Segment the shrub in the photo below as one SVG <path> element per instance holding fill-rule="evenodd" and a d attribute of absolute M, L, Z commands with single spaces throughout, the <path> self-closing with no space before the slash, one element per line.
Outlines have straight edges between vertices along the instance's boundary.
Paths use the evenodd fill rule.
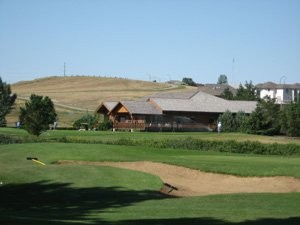
<path fill-rule="evenodd" d="M 87 129 L 93 129 L 98 127 L 99 121 L 99 116 L 98 114 L 90 115 L 87 111 L 80 119 L 76 120 L 73 124 L 74 129 L 78 129 L 82 128 Z M 84 126 L 84 127 L 81 126 L 85 125 Z"/>
<path fill-rule="evenodd" d="M 105 131 L 107 130 L 111 130 L 113 126 L 113 124 L 111 120 L 105 118 L 103 122 L 99 124 L 99 130 Z"/>

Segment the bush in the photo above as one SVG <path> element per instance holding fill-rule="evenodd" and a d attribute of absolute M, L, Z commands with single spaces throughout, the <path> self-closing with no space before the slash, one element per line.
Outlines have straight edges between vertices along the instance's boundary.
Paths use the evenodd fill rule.
<path fill-rule="evenodd" d="M 81 118 L 77 120 L 73 123 L 73 128 L 79 130 L 77 129 L 83 128 L 83 123 L 84 125 L 84 129 L 93 129 L 98 127 L 99 121 L 99 116 L 98 114 L 90 115 L 87 111 Z"/>
<path fill-rule="evenodd" d="M 101 124 L 100 122 L 99 129 L 100 130 L 104 131 L 111 130 L 113 126 L 113 125 L 112 121 L 108 119 L 104 119 L 104 120 Z"/>

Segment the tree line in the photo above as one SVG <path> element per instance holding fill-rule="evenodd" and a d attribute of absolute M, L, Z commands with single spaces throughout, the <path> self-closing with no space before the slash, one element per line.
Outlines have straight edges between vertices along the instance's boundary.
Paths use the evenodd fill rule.
<path fill-rule="evenodd" d="M 300 102 L 290 102 L 289 104 L 281 105 L 275 104 L 275 99 L 271 99 L 270 97 L 266 97 L 263 99 L 258 100 L 257 106 L 255 110 L 249 115 L 248 115 L 243 112 L 234 113 L 227 111 L 218 117 L 218 121 L 220 121 L 222 125 L 222 130 L 225 132 L 240 132 L 256 134 L 265 135 L 285 135 L 295 137 L 300 137 Z"/>

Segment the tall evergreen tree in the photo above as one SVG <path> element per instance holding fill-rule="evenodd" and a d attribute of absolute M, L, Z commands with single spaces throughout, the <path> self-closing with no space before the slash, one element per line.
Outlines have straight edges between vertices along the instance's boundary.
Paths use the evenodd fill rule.
<path fill-rule="evenodd" d="M 11 89 L 10 85 L 2 81 L 1 76 L 0 79 L 0 126 L 5 126 L 6 124 L 5 116 L 9 113 L 10 113 L 13 105 L 17 97 L 17 95 L 11 93 Z"/>
<path fill-rule="evenodd" d="M 265 97 L 265 98 L 259 101 L 256 108 L 254 112 L 251 113 L 249 120 L 249 128 L 251 132 L 259 134 L 272 135 L 279 134 L 280 130 L 280 126 L 279 117 L 280 108 L 279 105 L 275 104 L 275 99 L 271 99 L 270 97 Z"/>
<path fill-rule="evenodd" d="M 233 114 L 229 111 L 227 109 L 227 111 L 223 113 L 223 114 L 219 116 L 218 121 L 222 122 L 221 123 L 222 129 L 222 131 L 227 132 L 231 132 L 236 130 L 236 127 L 234 118 Z"/>
<path fill-rule="evenodd" d="M 254 101 L 259 100 L 259 97 L 255 87 L 252 82 L 253 81 L 247 82 L 246 80 L 245 85 L 240 84 L 235 97 L 235 100 L 243 100 Z"/>
<path fill-rule="evenodd" d="M 243 132 L 247 132 L 249 129 L 248 124 L 249 126 L 249 116 L 243 112 L 241 111 L 239 111 L 235 116 L 236 131 Z"/>
<path fill-rule="evenodd" d="M 293 136 L 298 137 L 300 136 L 300 102 L 296 102 L 296 103 L 291 102 L 291 103 L 285 106 L 281 112 L 281 118 L 280 116 L 281 126 L 281 131 L 289 136 Z"/>
<path fill-rule="evenodd" d="M 230 91 L 229 87 L 226 87 L 223 92 L 220 96 L 222 98 L 229 100 L 233 100 L 234 98 L 234 94 Z"/>

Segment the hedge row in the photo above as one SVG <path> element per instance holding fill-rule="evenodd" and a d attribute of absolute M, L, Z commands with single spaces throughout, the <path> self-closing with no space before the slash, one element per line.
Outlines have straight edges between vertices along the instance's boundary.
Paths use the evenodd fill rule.
<path fill-rule="evenodd" d="M 22 138 L 17 137 L 13 136 L 4 135 L 0 134 L 0 144 L 8 144 L 23 143 L 24 141 L 24 139 Z"/>
<path fill-rule="evenodd" d="M 300 145 L 294 144 L 280 144 L 276 143 L 268 144 L 252 141 L 248 141 L 240 142 L 232 140 L 222 141 L 214 141 L 198 139 L 191 138 L 181 139 L 171 139 L 149 140 L 121 139 L 117 139 L 109 141 L 90 140 L 90 141 L 79 139 L 67 138 L 65 137 L 60 139 L 60 141 L 68 143 L 96 143 L 117 145 L 136 146 L 145 146 L 163 149 L 179 149 L 192 150 L 207 151 L 222 152 L 239 153 L 250 154 L 273 155 L 300 155 Z"/>
<path fill-rule="evenodd" d="M 44 139 L 17 137 L 14 136 L 0 135 L 0 143 L 3 144 L 24 143 L 33 142 L 53 142 L 76 143 L 101 144 L 123 145 L 130 146 L 145 146 L 163 149 L 179 149 L 192 150 L 207 151 L 222 152 L 239 153 L 250 154 L 273 155 L 283 155 L 287 156 L 292 155 L 300 155 L 300 145 L 294 144 L 280 144 L 276 143 L 268 144 L 252 141 L 248 141 L 240 142 L 234 140 L 220 141 L 215 141 L 190 138 L 182 139 L 165 139 L 155 140 L 117 139 L 109 141 L 93 140 L 80 139 L 80 138 L 63 137 L 58 139 Z"/>
<path fill-rule="evenodd" d="M 232 140 L 224 141 L 214 141 L 197 139 L 189 138 L 184 139 L 179 139 L 175 140 L 171 139 L 157 140 L 147 140 L 139 141 L 141 140 L 122 139 L 116 140 L 106 144 L 130 145 L 137 146 L 148 146 L 158 148 L 167 149 L 181 149 L 192 150 L 207 151 L 224 152 L 239 153 L 250 154 L 273 155 L 300 155 L 300 145 L 292 144 L 279 144 L 275 143 L 269 144 L 259 143 L 261 142 L 248 141 L 240 142 Z"/>
<path fill-rule="evenodd" d="M 37 137 L 33 136 L 18 136 L 6 135 L 0 134 L 0 144 L 10 144 L 27 143 L 32 143 L 45 142 L 44 139 L 41 139 Z M 51 141 L 50 138 L 49 141 Z"/>

